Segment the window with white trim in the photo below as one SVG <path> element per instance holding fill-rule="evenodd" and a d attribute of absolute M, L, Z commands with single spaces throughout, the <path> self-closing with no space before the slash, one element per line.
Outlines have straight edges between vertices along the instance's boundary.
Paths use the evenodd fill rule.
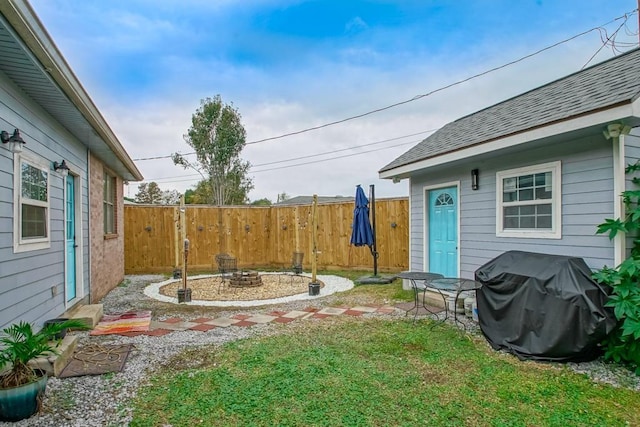
<path fill-rule="evenodd" d="M 104 227 L 104 234 L 110 235 L 116 233 L 115 220 L 115 178 L 105 171 L 103 177 L 103 205 Z"/>
<path fill-rule="evenodd" d="M 20 252 L 50 248 L 49 220 L 50 213 L 49 172 L 50 168 L 47 162 L 20 154 L 15 156 L 14 167 L 14 252 Z"/>
<path fill-rule="evenodd" d="M 561 163 L 557 161 L 533 166 L 496 172 L 497 197 L 496 234 L 500 237 L 561 238 Z"/>

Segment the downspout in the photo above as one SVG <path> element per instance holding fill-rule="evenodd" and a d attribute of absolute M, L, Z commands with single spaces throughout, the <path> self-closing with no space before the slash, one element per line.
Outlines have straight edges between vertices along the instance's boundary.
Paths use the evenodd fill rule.
<path fill-rule="evenodd" d="M 621 124 L 610 124 L 604 132 L 605 137 L 613 139 L 613 189 L 614 193 L 613 208 L 613 217 L 623 219 L 626 212 L 625 212 L 622 194 L 626 190 L 625 179 L 625 134 L 628 134 L 630 128 L 625 127 Z M 614 248 L 614 265 L 616 266 L 622 263 L 625 258 L 626 246 L 626 235 L 623 233 L 617 233 L 613 240 Z"/>
<path fill-rule="evenodd" d="M 92 187 L 91 182 L 91 154 L 89 150 L 86 150 L 87 154 L 87 174 L 85 179 L 87 180 L 88 202 L 87 210 L 88 222 L 88 265 L 88 280 L 87 305 L 92 303 L 91 295 L 92 291 L 92 250 L 91 252 L 92 243 L 91 245 L 93 225 L 92 222 L 92 215 L 91 204 L 92 196 L 91 191 Z"/>

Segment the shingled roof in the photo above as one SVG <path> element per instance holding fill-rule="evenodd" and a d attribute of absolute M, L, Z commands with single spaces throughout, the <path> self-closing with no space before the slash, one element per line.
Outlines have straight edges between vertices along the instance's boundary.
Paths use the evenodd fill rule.
<path fill-rule="evenodd" d="M 427 159 L 562 121 L 620 105 L 634 102 L 640 94 L 640 49 L 635 49 L 517 96 L 449 123 L 381 169 L 380 173 Z"/>

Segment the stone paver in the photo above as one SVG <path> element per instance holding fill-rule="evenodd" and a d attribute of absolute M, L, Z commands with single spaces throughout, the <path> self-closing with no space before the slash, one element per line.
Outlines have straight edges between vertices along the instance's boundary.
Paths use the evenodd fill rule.
<path fill-rule="evenodd" d="M 301 317 L 309 314 L 310 313 L 306 311 L 302 311 L 294 310 L 292 311 L 282 315 L 281 317 L 289 318 L 296 319 L 294 318 L 299 318 Z"/>
<path fill-rule="evenodd" d="M 261 314 L 259 314 L 246 318 L 245 321 L 256 323 L 264 324 L 273 321 L 276 317 L 277 316 L 273 316 Z"/>
<path fill-rule="evenodd" d="M 222 318 L 218 318 L 205 322 L 206 324 L 213 325 L 219 327 L 228 327 L 237 323 L 241 321 L 240 320 L 221 317 Z"/>
<path fill-rule="evenodd" d="M 120 335 L 135 336 L 142 334 L 150 336 L 160 336 L 176 332 L 190 330 L 206 333 L 219 327 L 250 327 L 257 324 L 278 323 L 284 324 L 307 319 L 323 319 L 338 316 L 361 316 L 372 313 L 390 315 L 396 312 L 405 312 L 405 305 L 399 304 L 397 306 L 381 305 L 361 305 L 352 307 L 346 306 L 316 308 L 318 307 L 308 307 L 302 310 L 282 311 L 273 311 L 266 314 L 249 314 L 241 313 L 228 317 L 222 317 L 214 318 L 202 317 L 189 321 L 176 317 L 170 318 L 160 321 L 152 321 L 148 332 L 125 332 Z M 407 307 L 412 306 L 411 302 L 407 303 Z"/>
<path fill-rule="evenodd" d="M 317 314 L 328 315 L 340 315 L 347 311 L 346 309 L 330 307 L 326 307 L 317 312 Z"/>
<path fill-rule="evenodd" d="M 378 309 L 378 307 L 365 306 L 355 306 L 357 307 L 352 307 L 351 310 L 359 311 L 369 313 L 373 313 L 377 311 Z"/>

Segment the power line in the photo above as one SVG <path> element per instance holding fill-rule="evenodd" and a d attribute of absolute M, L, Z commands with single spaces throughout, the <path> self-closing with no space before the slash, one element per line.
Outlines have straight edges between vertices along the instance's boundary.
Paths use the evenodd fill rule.
<path fill-rule="evenodd" d="M 378 149 L 349 154 L 341 156 L 334 157 L 326 159 L 322 159 L 310 162 L 300 163 L 292 165 L 287 165 L 263 170 L 253 171 L 253 173 L 258 173 L 289 168 L 324 162 L 339 159 L 350 157 L 388 149 L 416 143 L 421 141 L 410 141 Z"/>
<path fill-rule="evenodd" d="M 408 135 L 383 140 L 371 143 L 356 146 L 348 147 L 343 149 L 333 150 L 328 152 L 320 153 L 293 158 L 271 162 L 259 164 L 252 165 L 252 167 L 257 167 L 288 162 L 308 158 L 318 157 L 323 155 L 332 154 L 336 153 L 369 146 L 375 145 L 383 143 L 397 140 L 402 139 L 407 137 L 416 136 L 423 133 L 434 132 L 440 128 L 436 128 Z"/>
<path fill-rule="evenodd" d="M 397 140 L 415 136 L 436 131 L 440 128 L 435 128 L 414 133 L 391 138 L 378 141 L 361 145 L 348 147 L 343 149 L 334 150 L 303 156 L 271 162 L 251 165 L 251 167 L 256 167 L 265 166 L 273 164 L 283 163 L 308 158 L 316 157 L 333 154 L 354 149 L 376 145 L 383 143 Z M 144 180 L 147 181 L 156 181 L 164 179 L 179 178 L 185 176 L 176 176 L 170 177 Z M 190 176 L 199 176 L 195 174 Z"/>
<path fill-rule="evenodd" d="M 563 40 L 507 63 L 476 74 L 466 78 L 423 94 L 417 95 L 412 98 L 359 114 L 342 119 L 292 132 L 245 143 L 249 145 L 279 139 L 320 129 L 360 118 L 412 102 L 461 84 L 520 62 L 548 50 L 597 30 L 601 29 L 605 26 L 622 19 L 626 20 L 628 15 L 632 15 L 638 10 L 634 10 L 612 20 L 602 25 L 590 29 Z"/>
<path fill-rule="evenodd" d="M 287 165 L 266 169 L 256 171 L 252 171 L 252 173 L 258 173 L 284 169 L 318 163 L 350 157 L 356 156 L 398 147 L 410 144 L 421 142 L 421 140 L 415 140 L 386 147 L 355 153 L 334 157 L 307 162 L 294 164 L 295 165 Z M 194 181 L 193 177 L 200 177 L 200 175 L 195 174 L 191 175 L 186 175 L 193 178 L 188 178 L 175 180 L 163 181 L 170 178 L 165 178 L 151 179 L 143 181 L 140 183 L 156 181 L 163 183 L 172 183 L 181 182 Z M 340 152 L 345 150 L 336 150 Z"/>
<path fill-rule="evenodd" d="M 611 43 L 612 48 L 614 52 L 619 51 L 616 47 L 615 37 L 620 30 L 625 26 L 628 19 L 625 14 L 625 19 L 615 31 L 608 37 L 606 30 L 604 32 L 604 37 L 601 30 L 600 32 L 601 40 L 602 40 L 602 44 L 596 51 L 582 67 L 581 70 L 587 67 L 588 65 L 603 48 Z"/>
<path fill-rule="evenodd" d="M 383 140 L 371 143 L 358 146 L 349 147 L 342 150 L 336 150 L 341 151 L 368 146 L 396 140 L 409 137 L 416 136 L 422 134 L 436 131 L 439 128 L 433 128 L 435 129 L 430 129 L 411 134 L 401 136 Z M 304 156 L 299 158 L 295 158 L 283 160 L 276 162 L 254 165 L 252 166 L 261 166 L 270 164 L 302 159 L 302 158 L 318 156 L 325 154 L 330 154 L 334 152 L 330 152 L 320 153 L 308 156 Z M 171 158 L 173 155 L 165 155 L 161 156 L 132 159 L 136 161 L 155 160 L 167 158 Z M 183 155 L 191 155 L 198 154 L 195 152 L 189 152 L 191 153 L 180 154 Z"/>
<path fill-rule="evenodd" d="M 244 143 L 247 145 L 252 145 L 296 135 L 328 127 L 347 122 L 413 102 L 426 97 L 486 75 L 523 61 L 551 49 L 576 39 L 594 31 L 606 32 L 606 26 L 622 19 L 624 20 L 622 26 L 627 22 L 628 18 L 639 11 L 635 8 L 634 10 L 601 25 L 582 32 L 570 37 L 545 47 L 519 58 L 452 83 L 438 88 L 426 93 L 417 95 L 409 99 L 402 101 L 342 119 L 303 129 L 275 136 L 252 141 Z M 171 155 L 166 155 L 152 157 L 133 159 L 135 161 L 155 160 L 173 157 Z M 181 155 L 191 155 L 196 154 L 195 151 Z M 618 43 L 618 45 L 627 45 L 624 43 Z M 620 28 L 618 28 L 614 34 L 618 32 Z"/>

